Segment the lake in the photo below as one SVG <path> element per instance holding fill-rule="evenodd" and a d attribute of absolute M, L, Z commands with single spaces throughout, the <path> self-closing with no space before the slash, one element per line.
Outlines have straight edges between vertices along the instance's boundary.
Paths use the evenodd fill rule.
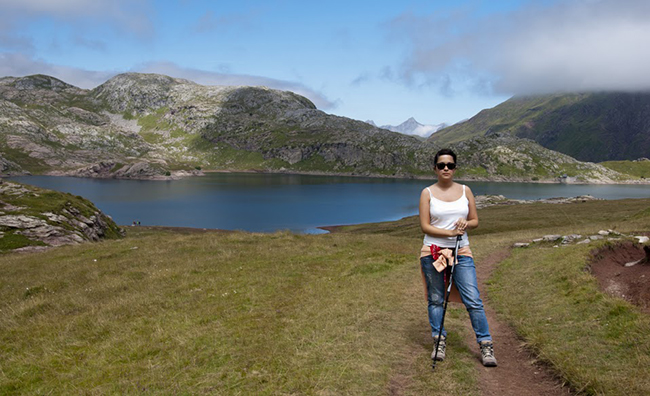
<path fill-rule="evenodd" d="M 195 177 L 172 181 L 150 181 L 76 178 L 70 177 L 36 176 L 14 177 L 10 180 L 82 196 L 92 201 L 95 205 L 121 225 L 129 225 L 138 220 L 143 225 L 155 225 L 269 232 L 285 229 L 303 233 L 320 233 L 318 226 L 351 224 L 396 220 L 406 216 L 417 214 L 421 189 L 431 184 L 433 180 L 390 179 L 323 176 L 240 173 L 209 173 L 202 177 Z M 605 199 L 650 198 L 650 185 L 582 185 L 484 182 L 467 182 L 475 194 L 498 194 L 515 199 L 534 199 L 588 195 Z"/>

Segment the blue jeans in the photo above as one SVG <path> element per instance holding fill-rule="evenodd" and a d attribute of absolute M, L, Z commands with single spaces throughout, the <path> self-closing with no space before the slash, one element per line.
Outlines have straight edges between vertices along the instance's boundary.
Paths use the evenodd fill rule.
<path fill-rule="evenodd" d="M 462 301 L 468 311 L 471 323 L 479 343 L 491 339 L 487 320 L 482 301 L 480 297 L 477 282 L 475 265 L 472 257 L 466 256 L 458 256 L 458 263 L 455 268 L 453 281 L 454 285 L 458 290 Z M 426 283 L 428 306 L 428 316 L 432 331 L 432 336 L 437 337 L 439 333 L 444 306 L 444 296 L 445 290 L 443 272 L 437 272 L 433 266 L 433 259 L 431 255 L 420 258 L 422 272 Z M 446 332 L 443 327 L 442 335 L 446 337 Z"/>

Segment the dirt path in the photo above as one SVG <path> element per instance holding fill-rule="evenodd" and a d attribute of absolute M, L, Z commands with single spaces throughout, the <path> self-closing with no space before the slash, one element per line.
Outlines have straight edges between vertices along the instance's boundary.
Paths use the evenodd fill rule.
<path fill-rule="evenodd" d="M 499 251 L 477 263 L 477 274 L 479 287 L 484 304 L 495 346 L 495 355 L 498 361 L 498 368 L 484 368 L 480 362 L 480 353 L 469 320 L 466 321 L 468 329 L 465 342 L 475 354 L 477 368 L 480 373 L 480 388 L 483 395 L 564 395 L 571 394 L 568 388 L 564 387 L 547 369 L 535 361 L 534 357 L 522 347 L 522 342 L 509 325 L 497 318 L 495 311 L 490 305 L 489 296 L 487 292 L 486 282 L 498 264 L 509 256 L 509 251 Z"/>

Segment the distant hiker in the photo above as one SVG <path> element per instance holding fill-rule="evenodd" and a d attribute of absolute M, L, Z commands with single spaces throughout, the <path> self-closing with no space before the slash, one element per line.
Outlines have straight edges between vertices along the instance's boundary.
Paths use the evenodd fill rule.
<path fill-rule="evenodd" d="M 434 341 L 433 359 L 436 354 L 436 342 L 438 345 L 436 360 L 444 360 L 446 351 L 446 330 L 442 328 L 442 335 L 437 343 L 442 317 L 445 292 L 445 268 L 449 255 L 448 249 L 454 250 L 457 235 L 462 235 L 458 255 L 458 264 L 454 271 L 454 283 L 467 310 L 481 351 L 483 366 L 496 366 L 497 362 L 494 355 L 492 339 L 482 301 L 479 294 L 475 266 L 466 231 L 478 227 L 478 218 L 474 197 L 469 187 L 454 182 L 453 178 L 456 168 L 456 154 L 450 149 L 441 149 L 434 157 L 435 170 L 437 182 L 422 190 L 419 206 L 420 225 L 424 235 L 424 245 L 421 250 L 420 259 L 421 269 L 425 284 L 428 303 L 428 315 Z"/>

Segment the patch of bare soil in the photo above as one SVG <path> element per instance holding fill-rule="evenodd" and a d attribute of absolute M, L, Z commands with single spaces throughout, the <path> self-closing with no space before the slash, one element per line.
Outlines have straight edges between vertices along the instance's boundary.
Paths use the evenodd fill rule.
<path fill-rule="evenodd" d="M 494 368 L 483 367 L 480 360 L 480 353 L 473 330 L 468 318 L 467 323 L 468 335 L 465 341 L 476 356 L 476 366 L 480 373 L 480 387 L 483 395 L 564 395 L 571 394 L 570 390 L 562 385 L 549 369 L 540 363 L 536 359 L 525 347 L 525 343 L 520 339 L 509 325 L 497 317 L 495 311 L 490 305 L 489 296 L 486 292 L 486 281 L 499 263 L 507 258 L 510 254 L 508 250 L 501 250 L 487 258 L 476 263 L 478 283 L 494 343 L 495 355 L 499 366 Z"/>
<path fill-rule="evenodd" d="M 650 263 L 648 259 L 650 255 L 650 247 L 627 241 L 612 246 L 608 246 L 593 252 L 590 267 L 592 273 L 598 280 L 601 290 L 613 296 L 624 299 L 639 307 L 645 312 L 650 314 Z"/>

